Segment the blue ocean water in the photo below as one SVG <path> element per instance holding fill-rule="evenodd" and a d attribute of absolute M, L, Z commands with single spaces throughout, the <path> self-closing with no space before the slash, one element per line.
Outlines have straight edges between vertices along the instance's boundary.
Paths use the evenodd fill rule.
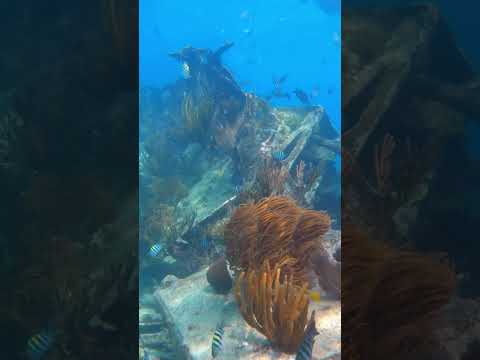
<path fill-rule="evenodd" d="M 166 55 L 171 52 L 176 51 L 187 45 L 195 47 L 216 49 L 227 41 L 234 41 L 234 47 L 226 53 L 223 59 L 225 64 L 245 91 L 251 91 L 261 96 L 272 91 L 273 87 L 272 78 L 288 75 L 282 90 L 290 92 L 298 88 L 312 95 L 312 103 L 324 106 L 335 127 L 340 130 L 340 100 L 341 90 L 339 85 L 340 71 L 340 13 L 333 8 L 339 5 L 337 1 L 262 0 L 228 1 L 215 0 L 195 1 L 191 0 L 171 1 L 141 0 L 140 5 L 140 81 L 142 86 L 154 86 L 159 87 L 172 82 L 182 76 L 181 64 Z M 272 99 L 274 105 L 301 105 L 300 101 L 292 94 L 291 100 L 283 99 Z"/>

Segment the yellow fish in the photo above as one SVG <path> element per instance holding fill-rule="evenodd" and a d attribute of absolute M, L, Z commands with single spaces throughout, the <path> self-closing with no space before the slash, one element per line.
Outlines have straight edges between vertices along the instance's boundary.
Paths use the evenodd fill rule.
<path fill-rule="evenodd" d="M 313 291 L 309 291 L 309 298 L 310 300 L 315 302 L 319 302 L 321 298 L 320 292 L 319 291 L 315 291 L 311 290 Z"/>

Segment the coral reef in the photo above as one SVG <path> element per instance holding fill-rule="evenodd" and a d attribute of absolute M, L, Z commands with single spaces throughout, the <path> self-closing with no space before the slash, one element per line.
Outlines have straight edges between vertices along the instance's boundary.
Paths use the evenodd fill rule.
<path fill-rule="evenodd" d="M 276 263 L 272 269 L 266 260 L 259 269 L 252 269 L 240 273 L 235 286 L 235 295 L 242 315 L 248 324 L 262 333 L 280 350 L 287 353 L 295 353 L 303 340 L 307 323 L 307 319 L 309 300 L 307 293 L 308 282 L 304 282 L 300 288 L 293 283 L 292 276 L 281 277 L 281 264 Z"/>
<path fill-rule="evenodd" d="M 333 167 L 338 145 L 338 136 L 322 107 L 303 109 L 276 109 L 255 95 L 243 93 L 228 70 L 222 65 L 221 54 L 232 46 L 228 44 L 216 51 L 188 47 L 170 55 L 182 63 L 186 77 L 162 89 L 144 89 L 141 93 L 141 138 L 146 140 L 140 144 L 140 175 L 142 212 L 141 239 L 149 244 L 158 241 L 165 245 L 171 259 L 191 267 L 184 274 L 164 265 L 166 257 L 145 266 L 145 274 L 160 282 L 164 276 L 164 288 L 157 290 L 178 319 L 175 323 L 180 329 L 194 358 L 206 356 L 204 343 L 210 344 L 204 325 L 197 324 L 197 315 L 185 314 L 185 308 L 197 314 L 201 304 L 209 309 L 230 297 L 229 290 L 232 285 L 230 264 L 237 275 L 243 272 L 261 272 L 267 262 L 279 267 L 279 292 L 286 302 L 294 295 L 308 302 L 305 285 L 316 285 L 315 275 L 310 268 L 309 257 L 312 249 L 323 245 L 323 236 L 332 222 L 326 213 L 307 209 L 323 208 L 329 182 L 339 182 L 338 174 Z M 284 328 L 288 332 L 295 332 L 296 338 L 283 339 L 279 329 L 271 334 L 272 342 L 281 344 L 286 351 L 294 352 L 303 334 L 306 318 L 297 316 L 297 329 Z M 183 296 L 167 285 L 168 273 L 177 276 L 186 284 Z M 233 353 L 257 353 L 256 347 L 265 339 L 258 334 L 256 341 L 245 345 L 248 349 L 231 349 Z M 177 231 L 177 224 L 191 209 L 196 215 L 192 223 Z M 253 334 L 253 330 L 236 311 L 234 319 L 244 333 Z M 199 314 L 205 324 L 210 324 L 217 315 L 213 309 Z M 229 267 L 224 259 L 211 263 L 223 250 L 225 242 Z M 332 336 L 334 353 L 338 352 L 337 326 Z M 167 174 L 172 182 L 170 191 L 166 186 Z M 201 265 L 210 265 L 208 271 L 201 270 Z M 280 327 L 288 322 L 288 318 L 282 318 Z M 276 352 L 269 348 L 269 356 L 274 357 Z M 337 306 L 334 316 L 340 316 Z M 316 349 L 317 354 L 328 351 Z M 181 184 L 172 181 L 181 178 Z"/>

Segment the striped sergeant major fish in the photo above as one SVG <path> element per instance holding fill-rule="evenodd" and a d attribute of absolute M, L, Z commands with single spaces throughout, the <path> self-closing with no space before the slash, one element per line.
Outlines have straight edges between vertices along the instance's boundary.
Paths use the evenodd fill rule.
<path fill-rule="evenodd" d="M 150 357 L 148 352 L 144 349 L 144 351 L 143 360 L 150 360 Z"/>
<path fill-rule="evenodd" d="M 55 342 L 55 335 L 54 331 L 48 329 L 34 335 L 28 340 L 26 348 L 26 358 L 29 360 L 39 360 L 43 358 L 53 346 Z"/>
<path fill-rule="evenodd" d="M 219 354 L 221 351 L 223 347 L 224 324 L 222 320 L 217 326 L 212 339 L 212 358 L 216 358 Z"/>
<path fill-rule="evenodd" d="M 158 242 L 151 246 L 148 253 L 150 257 L 157 257 L 161 252 L 163 248 L 162 244 Z"/>
<path fill-rule="evenodd" d="M 279 150 L 272 152 L 272 157 L 273 159 L 278 161 L 282 161 L 286 159 L 286 155 L 283 151 Z"/>
<path fill-rule="evenodd" d="M 302 342 L 296 355 L 295 360 L 312 360 L 312 353 L 314 341 L 314 337 L 320 333 L 316 330 L 315 319 L 315 311 L 313 311 L 306 329 L 303 341 Z"/>

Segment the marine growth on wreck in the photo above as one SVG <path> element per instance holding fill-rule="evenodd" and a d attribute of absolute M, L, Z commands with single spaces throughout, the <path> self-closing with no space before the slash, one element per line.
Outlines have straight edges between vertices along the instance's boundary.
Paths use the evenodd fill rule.
<path fill-rule="evenodd" d="M 157 357 L 163 359 L 293 358 L 299 353 L 312 355 L 306 360 L 340 355 L 340 274 L 341 260 L 338 256 L 340 245 L 340 180 L 337 162 L 340 152 L 339 132 L 318 97 L 319 89 L 304 89 L 293 76 L 272 74 L 271 92 L 247 90 L 238 77 L 238 69 L 229 65 L 230 59 L 243 56 L 245 43 L 241 40 L 229 41 L 226 37 L 219 45 L 207 47 L 179 44 L 165 53 L 162 61 L 174 61 L 178 76 L 160 87 L 143 84 L 140 93 L 140 280 L 140 357 Z M 253 8 L 239 11 L 240 21 L 248 21 L 258 9 Z"/>

